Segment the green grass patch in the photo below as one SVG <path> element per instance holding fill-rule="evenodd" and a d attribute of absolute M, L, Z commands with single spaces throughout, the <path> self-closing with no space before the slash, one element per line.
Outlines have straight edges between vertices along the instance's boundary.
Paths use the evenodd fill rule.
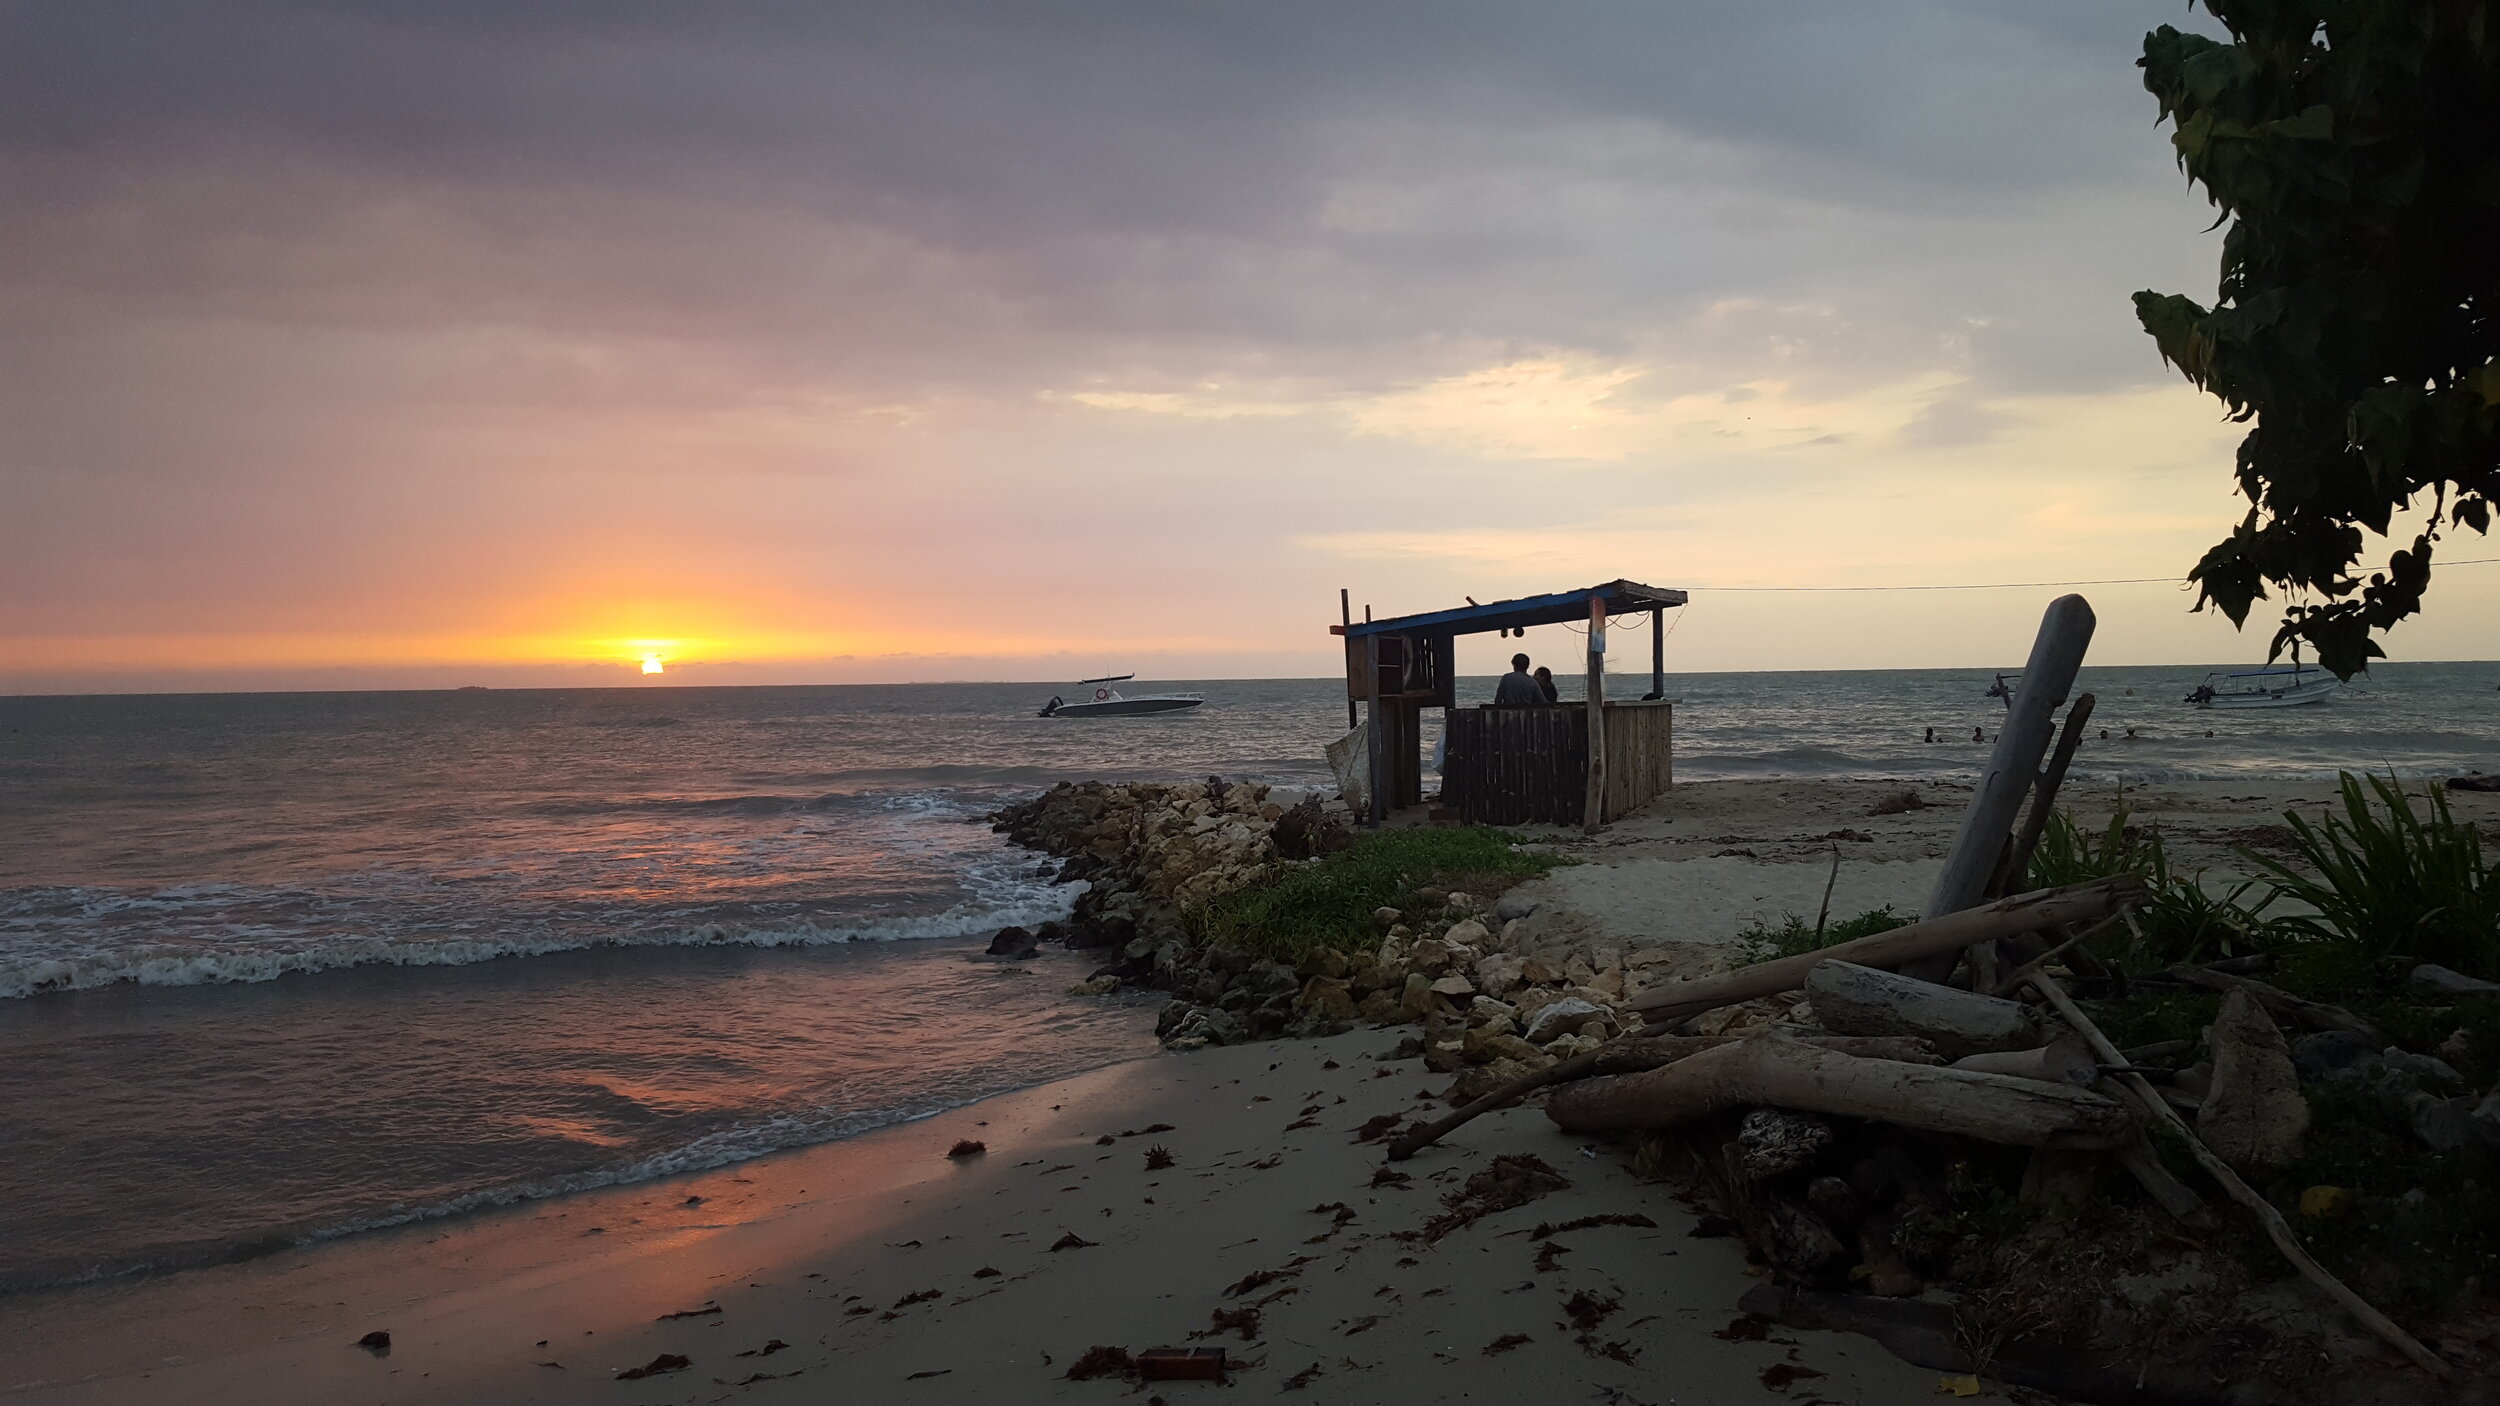
<path fill-rule="evenodd" d="M 1841 943 L 1908 925 L 1913 919 L 1895 912 L 1890 904 L 1827 925 L 1820 933 L 1797 914 L 1784 914 L 1782 923 L 1776 927 L 1758 922 L 1735 935 L 1745 963 L 1750 964 L 1822 950 Z"/>
<path fill-rule="evenodd" d="M 1419 891 L 1466 892 L 1486 900 L 1523 881 L 1570 862 L 1559 856 L 1522 850 L 1516 836 L 1490 827 L 1428 827 L 1384 831 L 1358 838 L 1352 847 L 1216 899 L 1194 916 L 1201 937 L 1256 954 L 1291 961 L 1323 946 L 1347 952 L 1375 950 L 1385 932 L 1372 915 L 1384 905 L 1420 917 L 1425 906 Z"/>

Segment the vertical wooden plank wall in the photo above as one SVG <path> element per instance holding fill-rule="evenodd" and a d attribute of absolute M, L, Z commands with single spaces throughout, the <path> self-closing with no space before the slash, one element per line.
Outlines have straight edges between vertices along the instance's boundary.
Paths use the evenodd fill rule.
<path fill-rule="evenodd" d="M 1667 790 L 1672 785 L 1672 705 L 1662 701 L 1612 704 L 1606 707 L 1606 743 L 1609 762 L 1603 820 L 1611 821 L 1633 812 Z"/>

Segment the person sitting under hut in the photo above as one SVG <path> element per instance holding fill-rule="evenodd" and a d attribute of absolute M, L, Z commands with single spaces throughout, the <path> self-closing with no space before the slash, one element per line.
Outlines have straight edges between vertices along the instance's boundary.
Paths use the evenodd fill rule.
<path fill-rule="evenodd" d="M 1499 680 L 1493 702 L 1498 707 L 1545 705 L 1548 700 L 1543 689 L 1529 673 L 1530 658 L 1523 653 L 1512 656 L 1512 669 Z"/>
<path fill-rule="evenodd" d="M 1533 676 L 1542 692 L 1545 703 L 1552 704 L 1559 702 L 1559 691 L 1549 668 L 1540 665 L 1534 672 Z"/>

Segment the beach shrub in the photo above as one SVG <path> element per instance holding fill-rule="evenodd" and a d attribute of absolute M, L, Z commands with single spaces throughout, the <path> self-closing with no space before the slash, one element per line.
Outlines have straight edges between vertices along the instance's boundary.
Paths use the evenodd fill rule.
<path fill-rule="evenodd" d="M 2242 850 L 2269 877 L 2277 892 L 2315 911 L 2285 921 L 2318 938 L 2351 945 L 2374 958 L 2401 955 L 2489 979 L 2500 976 L 2500 873 L 2484 854 L 2476 827 L 2453 819 L 2445 794 L 2434 785 L 2426 788 L 2427 810 L 2417 812 L 2411 795 L 2395 779 L 2342 774 L 2339 781 L 2342 811 L 2311 819 L 2286 812 L 2299 865 Z"/>
<path fill-rule="evenodd" d="M 1795 913 L 1784 914 L 1781 925 L 1754 924 L 1736 934 L 1742 962 L 1746 964 L 1799 955 L 1832 947 L 1844 942 L 1907 925 L 1914 919 L 1895 912 L 1890 904 L 1827 925 L 1821 933 Z"/>
<path fill-rule="evenodd" d="M 2028 887 L 2057 887 L 2127 874 L 2144 879 L 2149 900 L 2134 911 L 2124 939 L 2101 942 L 2097 950 L 2105 958 L 2137 971 L 2251 954 L 2279 952 L 2302 937 L 2303 931 L 2287 920 L 2266 915 L 2278 892 L 2262 892 L 2256 879 L 2240 881 L 2218 895 L 2207 890 L 2202 871 L 2180 872 L 2173 868 L 2158 827 L 2134 827 L 2123 809 L 2098 833 L 2088 830 L 2063 811 L 2051 813 L 2029 864 Z"/>
<path fill-rule="evenodd" d="M 1426 905 L 1420 891 L 1465 892 L 1482 899 L 1569 862 L 1560 856 L 1521 848 L 1518 837 L 1489 826 L 1390 829 L 1358 838 L 1352 846 L 1306 865 L 1290 868 L 1212 901 L 1192 916 L 1201 937 L 1256 954 L 1294 960 L 1322 946 L 1349 952 L 1375 950 L 1385 932 L 1373 915 L 1383 906 L 1421 917 Z"/>

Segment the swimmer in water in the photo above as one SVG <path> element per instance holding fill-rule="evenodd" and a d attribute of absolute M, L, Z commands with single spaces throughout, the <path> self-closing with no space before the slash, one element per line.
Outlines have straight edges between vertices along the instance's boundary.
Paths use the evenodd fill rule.
<path fill-rule="evenodd" d="M 1975 726 L 1972 739 L 1974 743 L 1985 741 L 1983 729 Z"/>

